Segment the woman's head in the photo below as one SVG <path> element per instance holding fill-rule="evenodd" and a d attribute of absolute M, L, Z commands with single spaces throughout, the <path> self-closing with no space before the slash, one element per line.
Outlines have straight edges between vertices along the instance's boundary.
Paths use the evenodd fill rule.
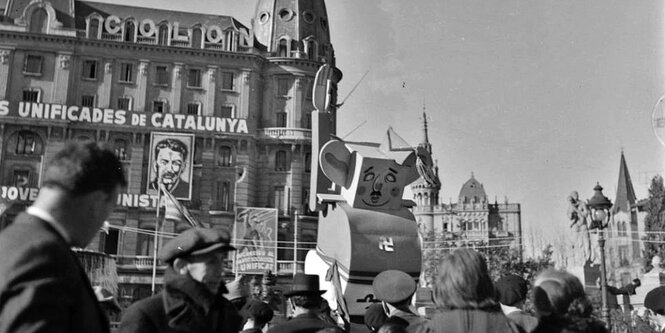
<path fill-rule="evenodd" d="M 462 248 L 454 251 L 443 258 L 439 266 L 434 286 L 434 298 L 437 305 L 443 308 L 484 308 L 497 305 L 493 299 L 494 289 L 487 267 L 485 260 L 482 255 L 472 249 Z"/>
<path fill-rule="evenodd" d="M 591 313 L 592 309 L 591 305 L 585 294 L 583 286 L 577 277 L 567 272 L 558 270 L 551 269 L 543 272 L 538 275 L 534 284 L 533 299 L 533 303 L 537 313 L 541 317 L 559 317 L 569 315 L 588 317 Z"/>

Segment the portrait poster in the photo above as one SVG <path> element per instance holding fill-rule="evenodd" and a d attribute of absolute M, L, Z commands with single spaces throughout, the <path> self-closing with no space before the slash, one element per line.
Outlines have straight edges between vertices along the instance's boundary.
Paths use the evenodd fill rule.
<path fill-rule="evenodd" d="M 158 194 L 158 182 L 164 183 L 164 188 L 172 194 L 176 199 L 183 200 L 191 200 L 192 172 L 194 149 L 194 135 L 186 133 L 174 133 L 152 132 L 151 134 L 149 164 L 149 175 L 147 186 L 146 194 L 154 195 Z"/>
<path fill-rule="evenodd" d="M 234 242 L 236 248 L 235 267 L 236 274 L 261 274 L 268 270 L 276 273 L 277 243 L 277 226 L 278 216 L 277 209 L 269 208 L 236 207 L 234 227 Z"/>

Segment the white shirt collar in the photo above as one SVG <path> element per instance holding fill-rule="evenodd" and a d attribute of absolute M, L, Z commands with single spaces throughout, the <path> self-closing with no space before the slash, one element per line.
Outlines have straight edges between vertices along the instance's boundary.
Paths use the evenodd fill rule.
<path fill-rule="evenodd" d="M 506 305 L 499 303 L 501 306 L 504 315 L 508 315 L 509 313 L 522 311 L 520 308 Z"/>
<path fill-rule="evenodd" d="M 71 240 L 63 227 L 57 221 L 51 214 L 40 208 L 33 206 L 31 206 L 26 209 L 26 213 L 37 217 L 46 222 L 54 228 L 67 243 L 71 245 Z"/>

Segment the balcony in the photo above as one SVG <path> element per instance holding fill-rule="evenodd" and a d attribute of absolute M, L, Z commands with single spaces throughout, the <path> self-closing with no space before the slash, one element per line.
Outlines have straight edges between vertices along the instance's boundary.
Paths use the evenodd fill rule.
<path fill-rule="evenodd" d="M 141 256 L 116 256 L 116 264 L 118 268 L 126 269 L 145 270 L 151 270 L 153 266 L 153 256 L 139 255 Z M 164 268 L 166 265 L 159 260 L 157 263 L 159 268 Z"/>
<path fill-rule="evenodd" d="M 269 128 L 259 129 L 259 133 L 258 133 L 261 138 L 279 139 L 288 140 L 311 140 L 311 129 L 293 128 L 271 127 Z"/>

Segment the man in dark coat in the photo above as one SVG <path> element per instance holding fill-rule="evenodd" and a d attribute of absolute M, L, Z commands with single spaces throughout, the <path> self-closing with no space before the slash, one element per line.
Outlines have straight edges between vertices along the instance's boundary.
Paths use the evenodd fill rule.
<path fill-rule="evenodd" d="M 413 295 L 416 291 L 417 287 L 416 281 L 408 274 L 399 270 L 387 270 L 378 274 L 373 281 L 372 285 L 375 297 L 383 302 L 382 304 L 388 318 L 386 322 L 394 322 L 395 324 L 404 326 L 409 332 L 413 331 L 419 326 L 424 324 L 427 320 L 416 314 L 410 307 Z"/>
<path fill-rule="evenodd" d="M 221 295 L 227 292 L 222 279 L 223 261 L 228 251 L 234 249 L 229 243 L 229 235 L 225 231 L 201 228 L 192 228 L 182 233 L 167 243 L 160 252 L 160 258 L 168 264 L 164 278 L 164 289 L 158 294 L 135 303 L 126 310 L 120 324 L 119 333 L 154 333 L 187 332 L 207 333 L 220 332 L 238 332 L 241 328 L 241 318 L 234 306 Z"/>
<path fill-rule="evenodd" d="M 526 333 L 532 333 L 538 324 L 537 318 L 529 314 L 523 310 L 524 303 L 527 297 L 528 287 L 528 282 L 521 277 L 513 274 L 502 276 L 495 284 L 495 300 L 499 302 L 504 314 Z"/>
<path fill-rule="evenodd" d="M 314 333 L 325 328 L 331 328 L 341 332 L 343 331 L 335 325 L 327 322 L 319 318 L 318 314 L 320 310 L 322 300 L 321 296 L 325 291 L 319 289 L 319 277 L 316 275 L 309 275 L 298 273 L 293 278 L 292 290 L 284 293 L 284 295 L 289 298 L 289 303 L 293 312 L 294 317 L 287 321 L 272 327 L 268 330 L 268 333 Z"/>
<path fill-rule="evenodd" d="M 94 143 L 71 143 L 55 154 L 42 175 L 42 186 L 35 202 L 8 227 L 0 233 L 0 315 L 0 332 L 79 332 L 84 333 L 109 332 L 108 320 L 100 308 L 87 276 L 70 247 L 85 247 L 98 233 L 100 228 L 115 206 L 120 189 L 127 185 L 122 166 L 113 152 Z"/>

